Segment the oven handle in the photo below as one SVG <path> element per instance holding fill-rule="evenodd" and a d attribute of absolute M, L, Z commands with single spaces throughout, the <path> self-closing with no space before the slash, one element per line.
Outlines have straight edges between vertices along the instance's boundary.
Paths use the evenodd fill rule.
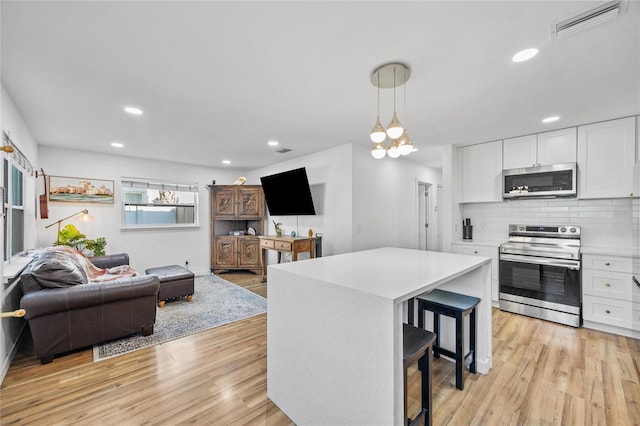
<path fill-rule="evenodd" d="M 580 270 L 580 262 L 571 260 L 554 259 L 542 258 L 530 256 L 513 255 L 505 254 L 500 254 L 500 261 L 509 261 L 523 263 L 537 264 L 547 266 L 551 266 L 562 267 L 574 270 Z"/>

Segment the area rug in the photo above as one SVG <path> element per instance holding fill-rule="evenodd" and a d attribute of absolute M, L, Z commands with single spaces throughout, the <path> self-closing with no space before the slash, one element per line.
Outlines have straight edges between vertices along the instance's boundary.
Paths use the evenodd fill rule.
<path fill-rule="evenodd" d="M 192 302 L 187 302 L 184 298 L 173 301 L 168 301 L 163 308 L 157 308 L 156 321 L 153 334 L 149 336 L 138 334 L 97 345 L 93 347 L 94 362 L 100 361 L 150 346 L 159 344 L 195 333 L 264 313 L 267 308 L 267 299 L 212 274 L 196 277 L 194 284 L 195 293 Z"/>

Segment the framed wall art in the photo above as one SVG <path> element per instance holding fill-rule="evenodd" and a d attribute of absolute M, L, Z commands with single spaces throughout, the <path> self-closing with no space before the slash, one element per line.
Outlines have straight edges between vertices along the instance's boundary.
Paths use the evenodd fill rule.
<path fill-rule="evenodd" d="M 114 180 L 108 180 L 72 177 L 54 176 L 49 175 L 49 202 L 56 202 L 91 203 L 114 204 Z"/>

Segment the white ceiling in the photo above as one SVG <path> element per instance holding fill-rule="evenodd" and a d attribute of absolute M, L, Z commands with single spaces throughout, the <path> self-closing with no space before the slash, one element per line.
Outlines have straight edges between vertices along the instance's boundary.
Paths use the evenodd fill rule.
<path fill-rule="evenodd" d="M 397 93 L 399 117 L 419 151 L 410 158 L 432 166 L 440 166 L 439 145 L 476 143 L 640 113 L 640 2 L 632 0 L 621 17 L 565 39 L 553 40 L 549 33 L 549 23 L 597 2 L 564 1 L 400 2 L 196 2 L 162 1 L 115 2 L 1 1 L 1 79 L 39 144 L 209 166 L 252 169 L 350 142 L 370 147 L 368 134 L 376 119 L 376 89 L 370 82 L 370 73 L 383 63 L 399 60 L 409 66 L 413 76 Z M 381 119 L 385 126 L 392 117 L 393 89 L 381 90 Z M 541 52 L 532 61 L 516 64 L 510 59 L 514 52 L 536 46 Z M 122 112 L 125 105 L 136 105 L 145 111 L 137 118 Z M 293 152 L 280 154 L 266 144 L 272 138 Z M 550 125 L 541 124 L 542 117 L 559 114 L 563 119 Z M 126 145 L 119 151 L 109 145 L 117 139 Z M 221 165 L 222 158 L 232 160 L 230 167 Z"/>

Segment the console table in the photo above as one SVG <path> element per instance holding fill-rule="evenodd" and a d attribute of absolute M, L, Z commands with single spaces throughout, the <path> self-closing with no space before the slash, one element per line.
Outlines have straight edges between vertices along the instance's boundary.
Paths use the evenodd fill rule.
<path fill-rule="evenodd" d="M 261 251 L 262 283 L 266 280 L 266 250 L 272 250 L 277 251 L 278 263 L 282 262 L 281 261 L 282 252 L 290 252 L 292 257 L 292 261 L 296 261 L 298 253 L 308 252 L 311 258 L 315 258 L 315 237 L 267 236 L 259 236 Z"/>

